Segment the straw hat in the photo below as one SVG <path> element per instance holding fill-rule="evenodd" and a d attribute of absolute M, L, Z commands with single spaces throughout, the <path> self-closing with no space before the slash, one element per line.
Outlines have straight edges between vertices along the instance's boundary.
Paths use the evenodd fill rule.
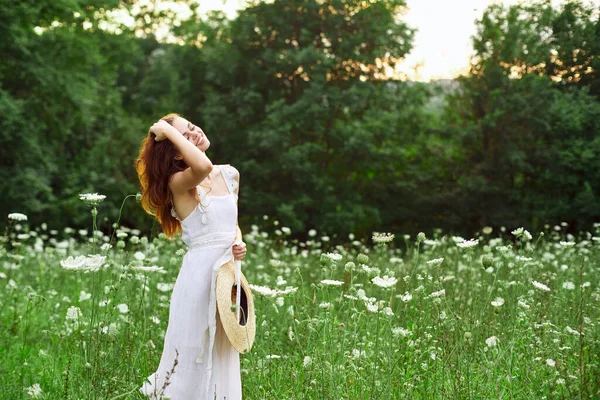
<path fill-rule="evenodd" d="M 246 353 L 250 351 L 254 341 L 256 329 L 256 318 L 254 310 L 254 305 L 252 293 L 248 283 L 245 277 L 241 272 L 241 263 L 239 261 L 230 260 L 219 268 L 216 280 L 216 292 L 217 306 L 221 323 L 228 338 L 235 349 L 240 353 Z M 239 279 L 240 285 L 236 287 L 236 268 L 239 275 Z M 232 306 L 238 304 L 237 310 L 232 312 Z"/>

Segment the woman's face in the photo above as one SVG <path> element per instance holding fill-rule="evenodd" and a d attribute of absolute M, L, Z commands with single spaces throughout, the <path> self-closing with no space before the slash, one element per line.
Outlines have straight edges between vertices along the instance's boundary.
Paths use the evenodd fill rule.
<path fill-rule="evenodd" d="M 173 122 L 172 125 L 180 132 L 193 144 L 199 149 L 204 152 L 209 148 L 210 142 L 206 136 L 202 129 L 185 119 L 186 118 L 176 117 Z"/>

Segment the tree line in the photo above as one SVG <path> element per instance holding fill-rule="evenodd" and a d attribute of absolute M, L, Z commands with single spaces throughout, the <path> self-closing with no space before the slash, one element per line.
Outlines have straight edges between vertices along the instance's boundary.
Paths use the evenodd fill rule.
<path fill-rule="evenodd" d="M 597 7 L 575 0 L 554 7 L 549 1 L 488 7 L 477 21 L 470 73 L 451 82 L 425 83 L 402 81 L 387 73 L 410 52 L 415 31 L 400 18 L 405 1 L 311 0 L 255 1 L 230 21 L 221 11 L 198 16 L 196 1 L 178 1 L 192 11 L 189 18 L 131 0 L 48 0 L 15 2 L 0 0 L 0 160 L 0 205 L 5 212 L 24 212 L 34 224 L 44 222 L 55 228 L 88 226 L 90 217 L 77 194 L 96 191 L 108 196 L 100 208 L 100 228 L 110 229 L 109 221 L 116 221 L 123 197 L 139 190 L 133 162 L 149 126 L 164 114 L 176 111 L 203 128 L 213 143 L 207 154 L 215 164 L 230 163 L 241 172 L 239 212 L 242 229 L 268 215 L 302 238 L 310 228 L 327 234 L 369 236 L 372 231 L 412 233 L 440 228 L 466 236 L 483 226 L 524 226 L 532 230 L 565 221 L 574 229 L 588 229 L 600 216 L 600 103 L 600 26 Z M 125 203 L 121 223 L 147 231 L 159 229 L 135 201 Z M 169 27 L 169 40 L 157 40 L 155 33 L 159 27 Z M 114 17 L 117 10 L 130 16 L 134 23 L 128 25 Z"/>

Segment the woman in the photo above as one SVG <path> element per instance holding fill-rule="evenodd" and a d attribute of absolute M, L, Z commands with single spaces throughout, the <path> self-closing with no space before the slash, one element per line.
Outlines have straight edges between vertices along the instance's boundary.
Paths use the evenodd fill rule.
<path fill-rule="evenodd" d="M 188 248 L 172 292 L 168 322 L 161 359 L 158 368 L 140 388 L 140 392 L 152 398 L 168 397 L 174 400 L 224 399 L 229 400 L 241 399 L 241 383 L 239 354 L 231 344 L 222 328 L 216 306 L 215 287 L 216 275 L 220 266 L 231 259 L 240 260 L 245 257 L 246 249 L 237 221 L 237 201 L 239 190 L 239 172 L 229 164 L 213 165 L 205 153 L 211 143 L 202 130 L 177 114 L 169 114 L 153 125 L 142 143 L 136 167 L 141 186 L 142 205 L 146 212 L 156 217 L 168 238 L 180 231 Z"/>

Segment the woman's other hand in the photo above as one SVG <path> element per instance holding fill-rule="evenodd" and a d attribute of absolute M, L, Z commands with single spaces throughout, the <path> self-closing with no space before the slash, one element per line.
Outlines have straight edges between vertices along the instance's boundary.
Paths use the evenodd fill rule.
<path fill-rule="evenodd" d="M 242 241 L 235 243 L 232 248 L 235 261 L 236 260 L 241 260 L 245 257 L 246 253 L 246 244 Z"/>

